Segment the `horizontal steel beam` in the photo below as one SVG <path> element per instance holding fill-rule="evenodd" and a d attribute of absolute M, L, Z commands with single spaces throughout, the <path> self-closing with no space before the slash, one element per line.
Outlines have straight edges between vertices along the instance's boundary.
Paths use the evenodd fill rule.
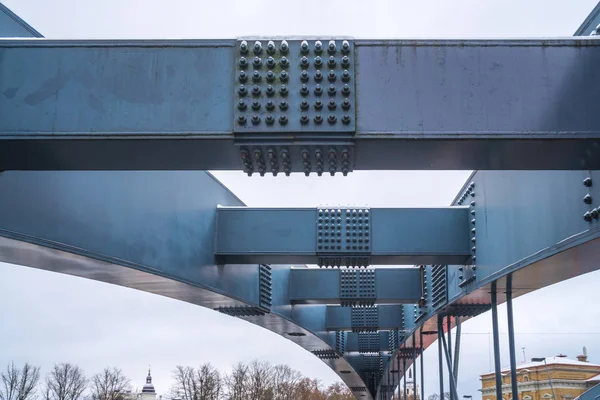
<path fill-rule="evenodd" d="M 354 270 L 307 268 L 291 269 L 289 292 L 291 304 L 339 304 L 345 302 L 349 304 L 396 304 L 403 303 L 414 304 L 418 302 L 422 295 L 422 288 L 420 271 L 415 268 L 386 268 Z M 360 278 L 345 285 L 342 278 L 345 273 L 373 273 L 372 277 L 368 275 L 365 280 Z"/>
<path fill-rule="evenodd" d="M 300 109 L 300 43 L 290 40 L 290 57 L 286 117 L 290 124 L 266 126 L 264 108 L 257 115 L 261 118 L 251 135 L 239 134 L 235 116 L 239 82 L 234 78 L 240 56 L 239 42 L 232 40 L 103 41 L 63 41 L 40 39 L 0 39 L 0 141 L 0 169 L 45 170 L 151 170 L 166 169 L 235 170 L 244 168 L 241 148 L 246 145 L 251 153 L 256 146 L 266 155 L 270 145 L 289 152 L 291 164 L 279 163 L 275 171 L 304 171 L 300 148 L 306 144 L 314 155 L 315 146 L 322 146 L 325 153 L 334 145 L 338 152 L 334 171 L 392 169 L 600 169 L 600 115 L 594 108 L 596 93 L 600 92 L 600 79 L 595 78 L 600 59 L 598 37 L 547 40 L 393 41 L 352 40 L 348 69 L 350 73 L 348 125 L 338 120 L 317 125 L 311 121 L 296 130 L 303 112 L 316 113 Z M 343 101 L 338 78 L 333 94 L 323 93 L 323 100 Z M 308 79 L 309 98 L 314 102 L 315 81 Z M 341 77 L 341 55 L 338 51 L 335 72 Z M 346 150 L 350 162 L 345 166 L 339 161 Z M 314 54 L 309 53 L 309 68 L 312 75 Z M 315 157 L 309 171 L 318 171 Z M 333 112 L 324 107 L 323 116 Z M 265 172 L 273 170 L 267 161 Z M 330 168 L 325 160 L 324 173 Z M 266 78 L 266 66 L 260 69 Z M 262 169 L 255 162 L 254 171 Z M 279 89 L 281 82 L 272 83 Z"/>
<path fill-rule="evenodd" d="M 376 305 L 377 311 L 377 324 L 376 326 L 378 330 L 386 330 L 403 329 L 404 327 L 403 316 L 403 305 L 399 304 L 382 305 Z M 326 319 L 326 329 L 329 331 L 349 331 L 353 330 L 352 317 L 352 307 L 332 306 L 327 306 Z"/>
<path fill-rule="evenodd" d="M 465 264 L 471 255 L 469 236 L 470 227 L 468 210 L 464 207 L 397 209 L 378 208 L 374 209 L 352 209 L 328 210 L 309 208 L 287 209 L 271 209 L 235 207 L 218 209 L 216 254 L 220 263 L 301 263 L 316 264 L 325 259 L 341 258 L 342 265 L 346 258 L 370 258 L 370 264 L 379 265 L 442 264 Z M 356 211 L 370 213 L 366 217 L 351 214 Z"/>

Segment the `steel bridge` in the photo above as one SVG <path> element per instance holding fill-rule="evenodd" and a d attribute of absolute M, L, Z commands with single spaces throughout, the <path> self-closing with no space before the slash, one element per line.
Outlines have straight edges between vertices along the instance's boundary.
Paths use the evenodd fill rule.
<path fill-rule="evenodd" d="M 1 11 L 0 27 L 0 135 L 0 243 L 0 261 L 79 276 L 159 294 L 206 307 L 248 321 L 282 335 L 324 360 L 360 399 L 389 399 L 408 368 L 438 339 L 439 367 L 417 370 L 423 391 L 423 373 L 451 371 L 445 379 L 455 400 L 461 322 L 492 309 L 497 396 L 501 398 L 497 305 L 507 301 L 512 383 L 516 382 L 512 299 L 542 287 L 600 268 L 600 117 L 596 102 L 600 87 L 600 40 L 596 38 L 597 10 L 587 19 L 576 37 L 532 40 L 411 41 L 340 38 L 250 38 L 226 40 L 91 41 L 47 40 L 8 10 Z M 243 170 L 254 180 L 265 174 L 345 175 L 357 170 L 400 170 L 476 170 L 447 208 L 369 208 L 359 204 L 325 208 L 265 209 L 247 207 L 205 170 Z M 457 325 L 457 342 L 453 348 L 449 331 Z"/>

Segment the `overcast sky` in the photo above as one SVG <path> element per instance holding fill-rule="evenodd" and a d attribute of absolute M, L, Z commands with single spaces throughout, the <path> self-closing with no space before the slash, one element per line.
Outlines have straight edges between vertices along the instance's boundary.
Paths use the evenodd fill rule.
<path fill-rule="evenodd" d="M 66 361 L 80 364 L 89 375 L 108 365 L 116 365 L 122 368 L 138 387 L 142 387 L 147 367 L 151 364 L 157 392 L 166 393 L 171 383 L 171 371 L 176 364 L 197 365 L 209 361 L 225 371 L 235 362 L 260 358 L 275 363 L 285 363 L 328 384 L 338 378 L 320 360 L 283 338 L 246 322 L 189 304 L 124 288 L 68 276 L 0 263 L 0 366 L 12 360 L 18 363 L 29 362 L 48 368 L 52 363 Z M 324 34 L 374 38 L 456 38 L 570 36 L 596 4 L 594 0 L 549 1 L 545 0 L 369 1 L 244 1 L 222 0 L 210 3 L 188 0 L 53 0 L 4 0 L 5 4 L 48 38 L 221 38 L 252 35 L 313 35 Z M 249 177 L 237 172 L 214 174 L 249 206 L 315 206 L 323 204 L 358 204 L 376 207 L 447 206 L 470 171 L 452 172 L 356 172 L 347 177 Z M 563 354 L 575 357 L 586 345 L 592 362 L 600 363 L 600 320 L 598 314 L 600 274 L 596 273 L 574 279 L 517 299 L 515 303 L 516 342 L 520 360 L 524 346 L 527 358 Z M 479 398 L 479 374 L 490 371 L 490 315 L 486 314 L 465 323 L 458 392 Z M 425 353 L 426 395 L 437 390 L 436 345 Z M 504 306 L 500 311 L 502 338 L 503 366 L 508 363 Z"/>

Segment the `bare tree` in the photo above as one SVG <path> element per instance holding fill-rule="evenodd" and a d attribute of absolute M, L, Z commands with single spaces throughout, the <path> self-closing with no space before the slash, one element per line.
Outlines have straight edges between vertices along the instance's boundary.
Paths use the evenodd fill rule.
<path fill-rule="evenodd" d="M 428 396 L 428 400 L 439 400 L 440 398 L 439 394 L 435 393 L 432 394 Z"/>
<path fill-rule="evenodd" d="M 249 364 L 249 377 L 250 385 L 249 390 L 250 398 L 254 400 L 271 400 L 273 397 L 273 367 L 268 363 L 255 360 Z"/>
<path fill-rule="evenodd" d="M 222 379 L 218 370 L 209 363 L 204 363 L 196 372 L 194 382 L 197 393 L 195 400 L 215 400 L 219 398 L 222 388 Z"/>
<path fill-rule="evenodd" d="M 296 399 L 301 400 L 326 400 L 326 395 L 322 392 L 320 382 L 317 380 L 304 377 L 298 383 L 296 389 Z"/>
<path fill-rule="evenodd" d="M 103 371 L 95 375 L 91 379 L 91 386 L 92 398 L 95 400 L 123 400 L 131 397 L 131 389 L 132 391 L 130 380 L 125 376 L 121 370 L 115 367 L 106 367 Z"/>
<path fill-rule="evenodd" d="M 173 378 L 175 382 L 171 390 L 171 397 L 175 399 L 188 400 L 196 400 L 195 398 L 194 369 L 190 367 L 177 366 L 173 373 Z"/>
<path fill-rule="evenodd" d="M 75 365 L 68 363 L 62 363 L 60 364 L 55 364 L 50 372 L 46 375 L 46 385 L 43 394 L 45 400 L 79 400 L 87 387 L 87 380 L 82 369 Z"/>
<path fill-rule="evenodd" d="M 39 368 L 31 365 L 27 363 L 20 369 L 11 362 L 7 367 L 5 372 L 0 373 L 0 383 L 3 387 L 0 387 L 0 400 L 34 400 L 38 397 L 35 390 L 39 381 Z"/>
<path fill-rule="evenodd" d="M 345 385 L 339 382 L 335 382 L 328 387 L 325 393 L 327 400 L 351 400 L 355 399 L 354 395 L 353 395 L 351 390 Z"/>
<path fill-rule="evenodd" d="M 249 395 L 249 371 L 248 366 L 242 363 L 237 363 L 233 368 L 231 374 L 226 377 L 225 382 L 228 400 L 254 400 Z"/>
<path fill-rule="evenodd" d="M 297 387 L 298 383 L 302 377 L 301 373 L 286 365 L 278 365 L 273 367 L 272 374 L 273 400 L 295 400 L 297 397 Z"/>

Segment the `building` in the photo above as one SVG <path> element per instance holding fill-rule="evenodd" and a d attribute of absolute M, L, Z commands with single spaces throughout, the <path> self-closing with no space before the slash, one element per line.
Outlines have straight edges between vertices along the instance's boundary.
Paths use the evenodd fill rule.
<path fill-rule="evenodd" d="M 146 378 L 146 382 L 143 387 L 141 392 L 138 395 L 138 400 L 156 400 L 157 395 L 154 387 L 152 383 L 152 378 L 150 368 L 148 370 L 148 374 Z"/>
<path fill-rule="evenodd" d="M 517 366 L 517 376 L 519 400 L 574 400 L 600 381 L 600 365 L 589 363 L 586 355 L 578 356 L 576 360 L 570 359 L 563 355 L 548 357 L 543 361 L 523 363 Z M 482 386 L 481 391 L 483 400 L 496 400 L 495 372 L 481 375 Z M 512 400 L 510 368 L 502 369 L 502 400 Z"/>

